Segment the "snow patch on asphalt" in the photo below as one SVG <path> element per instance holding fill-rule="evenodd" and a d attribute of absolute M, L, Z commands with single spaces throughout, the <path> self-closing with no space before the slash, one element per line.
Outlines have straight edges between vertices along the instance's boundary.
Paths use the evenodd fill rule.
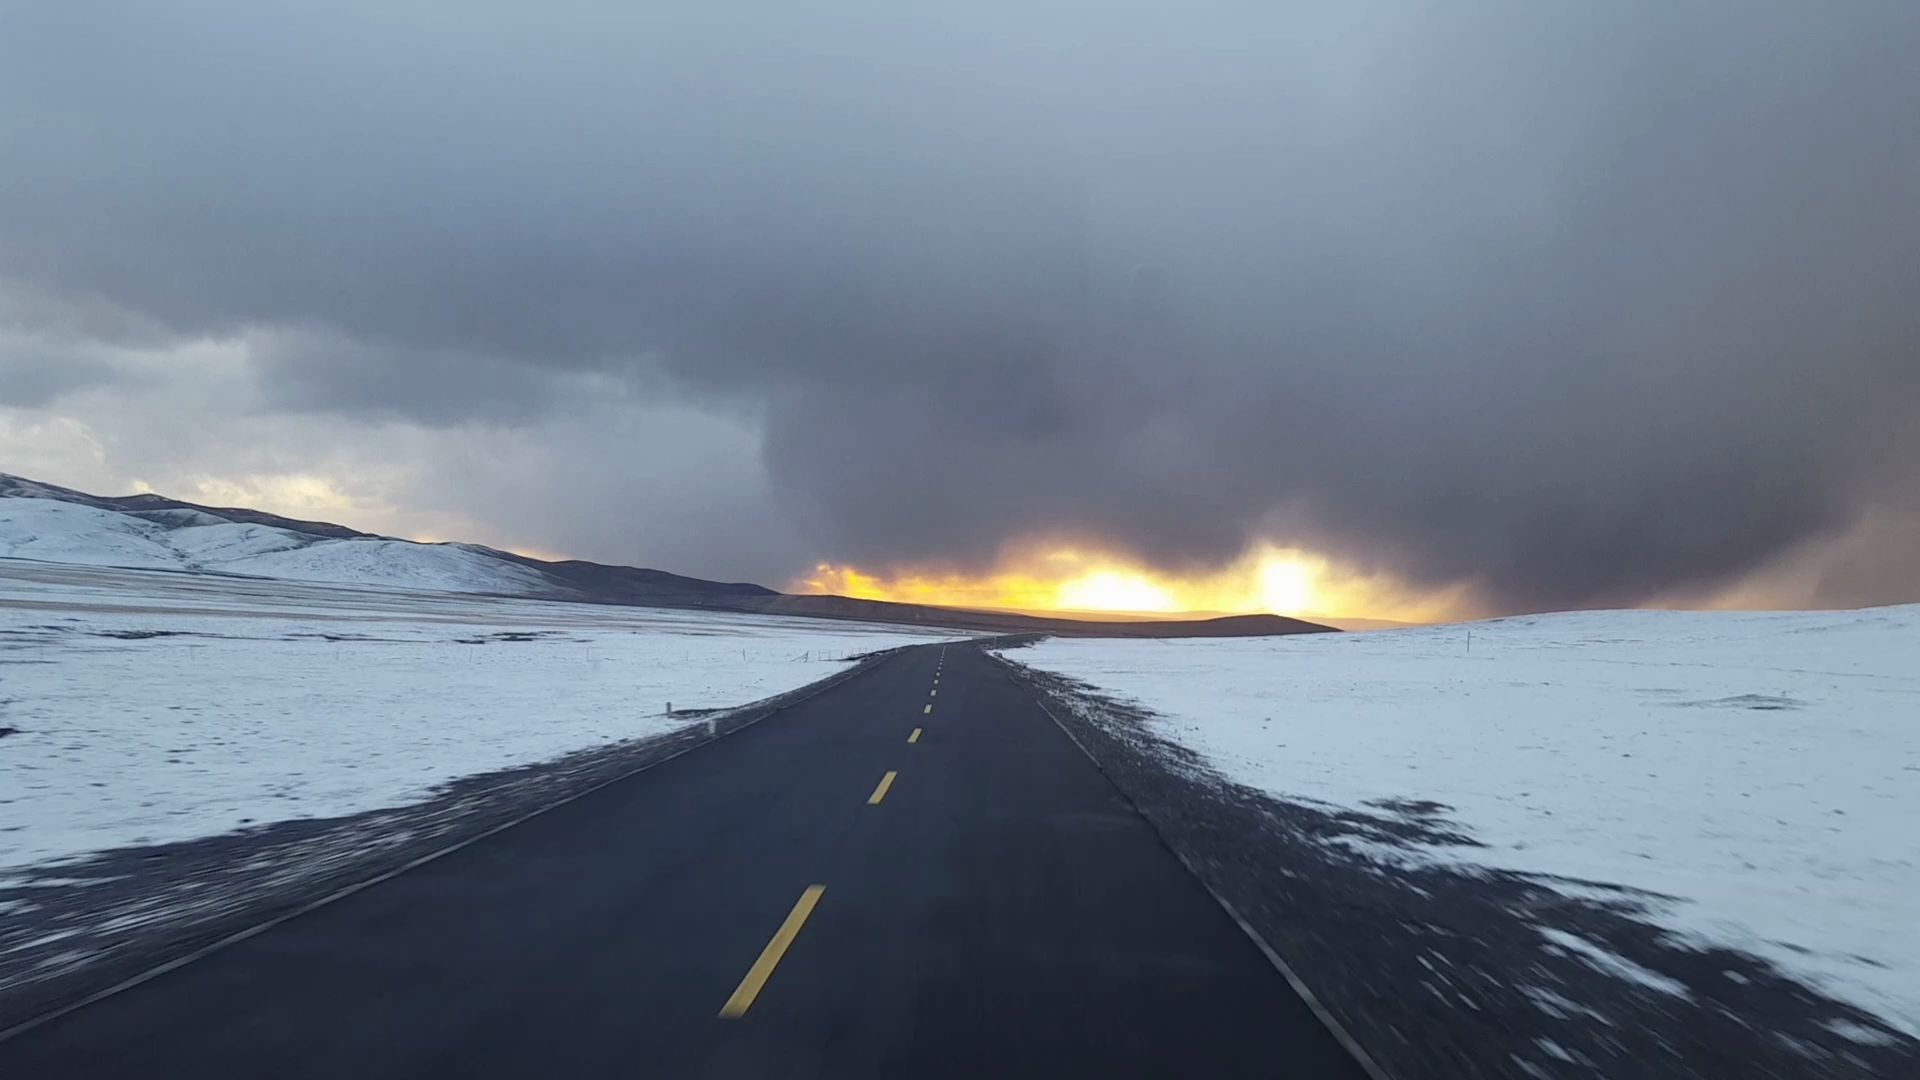
<path fill-rule="evenodd" d="M 1553 928 L 1542 927 L 1540 931 L 1553 945 L 1567 953 L 1577 956 L 1598 969 L 1646 988 L 1667 994 L 1684 997 L 1689 993 L 1684 984 L 1626 960 L 1616 954 L 1577 935 Z"/>
<path fill-rule="evenodd" d="M 1357 829 L 1341 843 L 1385 862 L 1416 860 L 1525 872 L 1569 896 L 1623 885 L 1675 942 L 1736 948 L 1885 1019 L 1898 1030 L 1920 1035 L 1920 832 L 1920 605 L 1849 612 L 1773 613 L 1597 612 L 1511 618 L 1474 624 L 1340 635 L 1177 641 L 1048 640 L 1009 658 L 1076 679 L 1157 714 L 1150 730 L 1195 752 L 1222 775 L 1275 796 L 1340 810 Z M 1561 943 L 1591 961 L 1614 952 L 1582 939 Z"/>

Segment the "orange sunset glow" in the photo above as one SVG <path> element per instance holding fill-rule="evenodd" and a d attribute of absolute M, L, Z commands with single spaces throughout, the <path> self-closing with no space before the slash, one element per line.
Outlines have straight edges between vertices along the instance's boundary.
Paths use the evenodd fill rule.
<path fill-rule="evenodd" d="M 1467 600 L 1458 589 L 1431 593 L 1411 590 L 1384 576 L 1358 573 L 1323 556 L 1298 549 L 1261 543 L 1227 566 L 1196 573 L 1169 573 L 1128 558 L 1077 546 L 1030 546 L 1009 550 L 989 572 L 971 575 L 942 569 L 912 568 L 870 571 L 843 564 L 821 563 L 788 591 L 912 603 L 1036 612 L 1128 613 L 1145 615 L 1270 613 L 1306 617 L 1359 617 L 1423 623 L 1461 615 Z"/>

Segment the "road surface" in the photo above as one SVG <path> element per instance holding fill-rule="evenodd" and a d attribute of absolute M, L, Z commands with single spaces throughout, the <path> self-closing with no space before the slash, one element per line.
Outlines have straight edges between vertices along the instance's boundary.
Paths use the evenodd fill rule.
<path fill-rule="evenodd" d="M 1362 1074 L 1260 951 L 1187 872 L 1091 762 L 997 664 L 970 646 L 907 649 L 838 687 L 743 730 L 0 1044 L 0 1077 L 66 1077 L 627 1077 L 1356 1077 Z"/>

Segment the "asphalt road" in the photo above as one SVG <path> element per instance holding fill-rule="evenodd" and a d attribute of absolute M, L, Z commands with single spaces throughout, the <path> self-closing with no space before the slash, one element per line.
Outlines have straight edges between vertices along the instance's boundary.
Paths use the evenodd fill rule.
<path fill-rule="evenodd" d="M 908 649 L 853 680 L 749 728 L 0 1044 L 0 1077 L 460 1077 L 1356 1077 L 1362 1074 L 1255 946 L 1168 851 L 1089 760 L 994 662 L 967 646 Z"/>

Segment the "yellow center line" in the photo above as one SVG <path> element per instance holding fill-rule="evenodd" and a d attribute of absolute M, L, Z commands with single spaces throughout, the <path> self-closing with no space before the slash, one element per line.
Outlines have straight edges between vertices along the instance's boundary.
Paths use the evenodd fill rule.
<path fill-rule="evenodd" d="M 910 744 L 918 742 L 922 733 L 922 729 L 916 726 L 912 731 L 907 740 Z"/>
<path fill-rule="evenodd" d="M 868 800 L 868 805 L 877 805 L 881 803 L 893 784 L 897 775 L 896 771 L 889 770 L 884 775 Z"/>
<path fill-rule="evenodd" d="M 806 888 L 784 921 L 718 1014 L 721 1019 L 739 1019 L 745 1015 L 809 917 L 824 891 L 826 886 L 816 884 Z"/>

